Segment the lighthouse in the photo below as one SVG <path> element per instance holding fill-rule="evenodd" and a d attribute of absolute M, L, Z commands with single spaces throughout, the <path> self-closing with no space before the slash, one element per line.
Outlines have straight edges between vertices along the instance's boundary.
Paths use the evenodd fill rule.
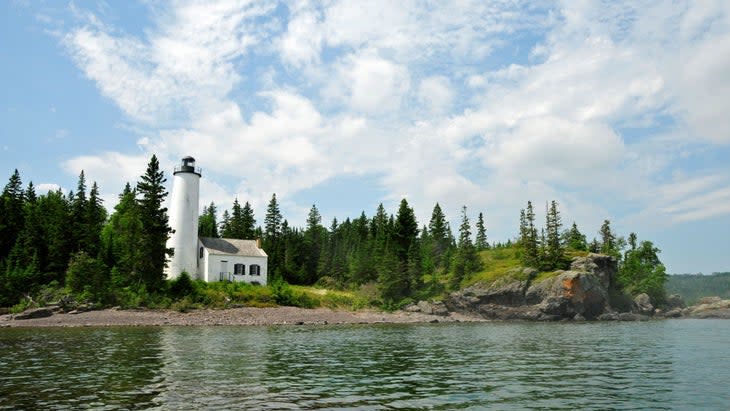
<path fill-rule="evenodd" d="M 201 176 L 200 168 L 195 167 L 195 158 L 188 156 L 181 159 L 181 164 L 174 169 L 173 186 L 169 214 L 169 224 L 172 230 L 171 234 L 167 242 L 167 247 L 173 249 L 174 253 L 168 262 L 166 269 L 166 278 L 175 279 L 183 272 L 187 272 L 192 278 L 196 278 L 198 269 L 198 256 L 196 250 L 198 246 L 199 184 Z"/>

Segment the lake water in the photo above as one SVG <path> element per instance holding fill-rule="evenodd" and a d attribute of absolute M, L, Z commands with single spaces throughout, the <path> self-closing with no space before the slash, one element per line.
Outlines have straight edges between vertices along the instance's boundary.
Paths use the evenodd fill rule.
<path fill-rule="evenodd" d="M 241 327 L 166 327 L 150 328 L 0 329 L 0 409 L 315 409 L 688 409 L 730 409 L 730 320 L 669 320 L 644 323 L 493 323 L 462 324 Z"/>

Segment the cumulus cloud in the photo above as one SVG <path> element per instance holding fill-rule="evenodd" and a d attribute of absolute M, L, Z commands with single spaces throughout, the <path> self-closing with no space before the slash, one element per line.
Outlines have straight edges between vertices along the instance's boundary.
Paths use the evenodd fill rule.
<path fill-rule="evenodd" d="M 539 6 L 498 2 L 334 1 L 260 5 L 243 1 L 179 2 L 160 8 L 143 36 L 133 36 L 89 16 L 65 34 L 62 42 L 81 71 L 132 120 L 153 130 L 135 138 L 143 149 L 142 154 L 89 153 L 63 163 L 68 172 L 82 169 L 113 187 L 142 173 L 150 152 L 158 153 L 168 166 L 187 153 L 196 156 L 209 181 L 200 201 L 230 204 L 234 196 L 251 200 L 260 210 L 275 191 L 291 210 L 307 209 L 287 198 L 341 175 L 375 175 L 392 202 L 406 194 L 424 220 L 436 200 L 445 205 L 455 219 L 462 204 L 489 211 L 501 238 L 514 232 L 515 213 L 527 200 L 558 199 L 566 212 L 593 225 L 617 210 L 616 199 L 630 201 L 635 207 L 677 222 L 726 214 L 724 183 L 730 176 L 720 171 L 710 185 L 702 180 L 707 173 L 688 169 L 683 181 L 666 179 L 682 168 L 675 160 L 697 146 L 727 144 L 730 124 L 724 112 L 730 93 L 730 29 L 727 3 L 656 3 L 640 7 L 625 3 L 598 4 L 569 2 Z M 664 127 L 671 127 L 672 144 L 660 139 Z M 602 195 L 595 194 L 595 182 L 602 184 Z"/>

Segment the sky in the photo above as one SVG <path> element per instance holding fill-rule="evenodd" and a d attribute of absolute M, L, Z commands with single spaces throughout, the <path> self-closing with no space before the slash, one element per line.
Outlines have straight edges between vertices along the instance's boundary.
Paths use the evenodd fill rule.
<path fill-rule="evenodd" d="M 462 205 L 473 223 L 482 211 L 490 241 L 504 241 L 517 237 L 520 211 L 532 200 L 541 225 L 546 201 L 557 200 L 565 227 L 575 222 L 589 240 L 597 236 L 601 223 L 607 218 L 616 233 L 654 242 L 669 273 L 730 271 L 730 2 L 724 1 L 447 1 L 190 1 L 0 1 L 0 179 L 18 169 L 25 184 L 32 180 L 39 190 L 74 190 L 80 171 L 99 184 L 106 206 L 112 209 L 125 183 L 137 181 L 153 153 L 159 158 L 171 184 L 173 167 L 190 154 L 202 169 L 201 206 L 213 202 L 223 211 L 235 200 L 251 202 L 260 225 L 271 196 L 276 193 L 284 216 L 293 226 L 303 226 L 308 209 L 315 203 L 327 227 L 332 219 L 372 215 L 380 202 L 393 214 L 404 197 L 414 209 L 420 224 L 426 224 L 437 201 L 457 231 Z"/>

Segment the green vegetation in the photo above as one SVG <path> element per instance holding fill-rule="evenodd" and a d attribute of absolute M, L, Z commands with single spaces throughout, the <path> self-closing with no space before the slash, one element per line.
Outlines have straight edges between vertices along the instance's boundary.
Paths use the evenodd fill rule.
<path fill-rule="evenodd" d="M 697 274 L 683 274 L 669 275 L 666 285 L 666 290 L 668 294 L 679 294 L 687 304 L 692 305 L 697 303 L 700 298 L 710 296 L 717 296 L 724 299 L 730 299 L 730 272 L 722 272 L 709 275 Z"/>
<path fill-rule="evenodd" d="M 354 307 L 377 306 L 392 309 L 420 299 L 440 299 L 453 290 L 479 282 L 491 282 L 501 278 L 520 278 L 527 275 L 523 267 L 533 267 L 541 272 L 537 279 L 546 279 L 567 267 L 571 257 L 596 250 L 613 255 L 620 261 L 619 286 L 629 293 L 647 292 L 658 301 L 663 299 L 664 270 L 657 256 L 660 251 L 649 242 L 638 243 L 635 234 L 629 235 L 629 250 L 623 252 L 627 242 L 613 233 L 607 219 L 599 231 L 601 242 L 588 243 L 574 222 L 569 230 L 561 231 L 562 221 L 557 202 L 546 203 L 546 226 L 538 229 L 531 201 L 520 213 L 520 232 L 516 243 L 488 243 L 483 212 L 472 226 L 465 206 L 461 210 L 458 238 L 453 235 L 447 217 L 437 202 L 428 223 L 420 228 L 413 209 L 404 198 L 393 216 L 380 204 L 371 219 L 363 211 L 357 218 L 335 219 L 325 228 L 316 205 L 312 205 L 304 228 L 291 227 L 280 211 L 276 194 L 272 195 L 261 226 L 257 227 L 254 211 L 248 201 L 242 206 L 236 198 L 232 210 L 224 210 L 219 225 L 215 203 L 204 207 L 199 218 L 199 231 L 203 236 L 235 238 L 260 238 L 268 255 L 269 287 L 227 283 L 206 284 L 183 276 L 174 282 L 165 280 L 163 272 L 166 258 L 172 252 L 164 247 L 170 232 L 164 201 L 167 195 L 164 189 L 165 178 L 154 155 L 137 185 L 127 183 L 112 214 L 107 216 L 94 181 L 88 194 L 85 174 L 81 172 L 76 190 L 65 195 L 59 190 L 37 196 L 31 182 L 24 191 L 19 173 L 15 171 L 0 196 L 0 307 L 48 303 L 50 296 L 101 306 L 191 308 L 205 306 L 212 307 L 290 305 L 305 307 Z"/>

